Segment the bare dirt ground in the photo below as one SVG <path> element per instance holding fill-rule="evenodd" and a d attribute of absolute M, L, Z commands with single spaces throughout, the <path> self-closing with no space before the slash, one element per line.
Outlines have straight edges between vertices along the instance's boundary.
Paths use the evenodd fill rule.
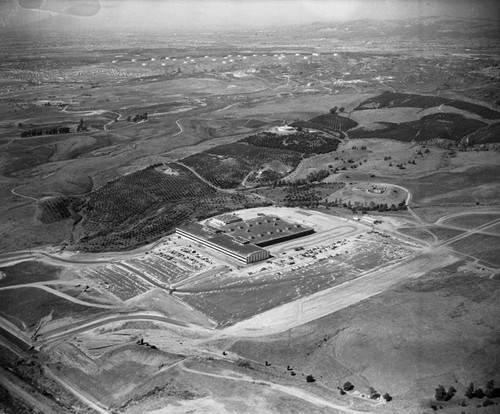
<path fill-rule="evenodd" d="M 286 331 L 292 328 L 314 320 L 347 307 L 362 300 L 378 294 L 404 279 L 418 277 L 433 269 L 441 264 L 448 265 L 457 260 L 450 255 L 443 259 L 442 254 L 433 255 L 429 253 L 420 257 L 413 259 L 406 263 L 387 268 L 372 271 L 354 280 L 321 292 L 306 298 L 301 299 L 274 309 L 225 329 L 225 333 L 237 336 L 265 336 Z"/>

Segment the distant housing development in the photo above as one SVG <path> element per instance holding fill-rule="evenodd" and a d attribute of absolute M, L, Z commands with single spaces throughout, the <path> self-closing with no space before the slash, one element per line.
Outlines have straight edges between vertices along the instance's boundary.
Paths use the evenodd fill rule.
<path fill-rule="evenodd" d="M 282 242 L 314 233 L 314 229 L 297 224 L 293 224 L 274 216 L 260 216 L 256 218 L 244 221 L 236 215 L 224 215 L 209 220 L 205 224 L 193 223 L 181 228 L 176 228 L 176 234 L 194 241 L 211 248 L 237 260 L 248 264 L 269 258 L 271 253 L 262 247 Z"/>

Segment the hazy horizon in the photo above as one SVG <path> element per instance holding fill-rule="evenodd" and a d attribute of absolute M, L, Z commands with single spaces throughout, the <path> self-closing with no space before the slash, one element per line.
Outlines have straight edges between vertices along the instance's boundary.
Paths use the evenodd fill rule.
<path fill-rule="evenodd" d="M 410 0 L 268 0 L 183 0 L 38 0 L 8 0 L 0 4 L 0 28 L 7 30 L 17 29 L 31 31 L 41 30 L 50 28 L 61 30 L 117 30 L 186 31 L 249 30 L 270 28 L 274 26 L 295 25 L 303 25 L 315 22 L 329 22 L 355 20 L 368 18 L 379 19 L 393 19 L 439 17 L 460 17 L 483 18 L 498 20 L 500 8 L 497 2 L 489 0 L 442 0 L 432 1 Z"/>

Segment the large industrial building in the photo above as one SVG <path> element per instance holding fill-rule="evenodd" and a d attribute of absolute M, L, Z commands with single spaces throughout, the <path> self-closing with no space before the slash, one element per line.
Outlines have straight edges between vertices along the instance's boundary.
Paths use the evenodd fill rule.
<path fill-rule="evenodd" d="M 236 215 L 226 215 L 212 218 L 204 225 L 197 223 L 190 224 L 181 228 L 176 228 L 176 234 L 211 248 L 239 261 L 246 263 L 251 263 L 270 258 L 269 250 L 261 248 L 269 245 L 282 242 L 314 233 L 314 229 L 297 224 L 293 224 L 274 216 L 260 216 L 256 218 L 244 221 Z"/>

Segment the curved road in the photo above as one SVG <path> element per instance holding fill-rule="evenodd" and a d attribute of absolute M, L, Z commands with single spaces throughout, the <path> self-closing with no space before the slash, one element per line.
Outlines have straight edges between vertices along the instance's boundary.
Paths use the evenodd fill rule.
<path fill-rule="evenodd" d="M 11 189 L 11 192 L 13 195 L 28 199 L 34 201 L 38 201 L 38 199 L 33 197 L 21 194 L 15 191 L 20 187 L 16 187 L 15 189 Z"/>
<path fill-rule="evenodd" d="M 136 320 L 149 321 L 155 321 L 169 324 L 188 329 L 190 329 L 189 325 L 183 322 L 157 315 L 145 314 L 138 314 L 132 315 L 124 315 L 106 316 L 97 318 L 90 322 L 86 321 L 73 325 L 73 327 L 69 326 L 65 326 L 48 331 L 42 333 L 42 338 L 39 338 L 40 346 L 44 346 L 52 342 L 59 340 L 68 336 L 72 336 L 80 333 L 94 329 L 101 326 L 116 322 Z M 199 329 L 203 329 L 200 326 Z"/>
<path fill-rule="evenodd" d="M 174 161 L 173 163 L 181 166 L 187 169 L 191 172 L 198 178 L 204 182 L 211 187 L 219 191 L 229 193 L 235 193 L 236 191 L 237 190 L 231 189 L 223 189 L 219 187 L 216 186 L 208 181 L 194 170 L 194 169 L 184 164 L 179 161 Z"/>

